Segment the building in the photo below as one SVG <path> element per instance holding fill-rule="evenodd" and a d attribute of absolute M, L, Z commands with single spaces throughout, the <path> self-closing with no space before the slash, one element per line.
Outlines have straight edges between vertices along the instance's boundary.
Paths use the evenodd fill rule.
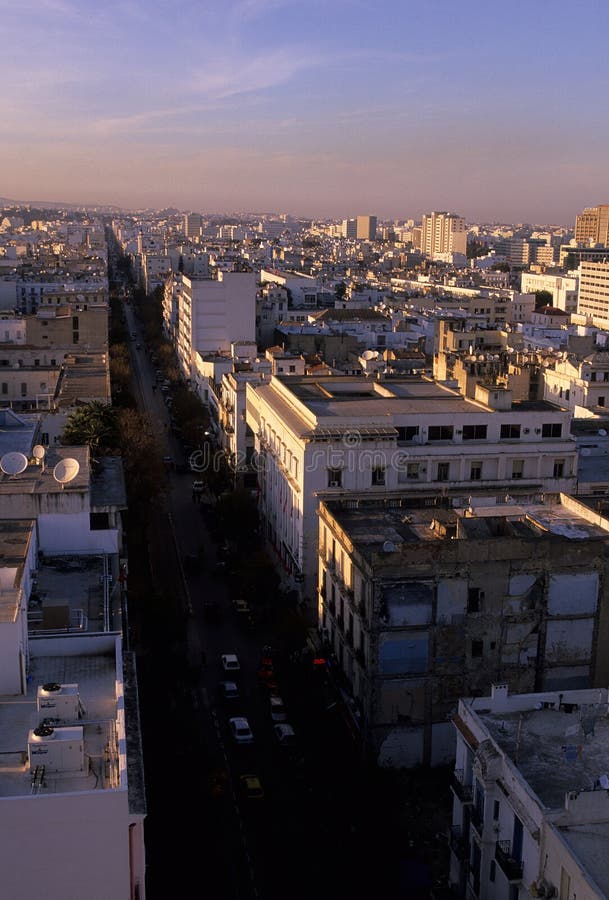
<path fill-rule="evenodd" d="M 355 494 L 319 503 L 319 627 L 359 711 L 364 742 L 382 766 L 442 765 L 452 760 L 455 746 L 448 716 L 460 696 L 484 694 L 498 677 L 516 691 L 585 687 L 604 682 L 609 670 L 603 659 L 606 619 L 609 525 L 595 511 L 565 495 L 531 503 L 492 497 L 473 499 L 466 508 L 449 508 L 433 496 L 417 501 L 407 495 L 386 499 Z"/>
<path fill-rule="evenodd" d="M 208 354 L 230 352 L 231 343 L 239 341 L 255 342 L 256 330 L 256 276 L 254 272 L 223 272 L 215 268 L 209 277 L 180 274 L 169 281 L 177 304 L 177 353 L 182 373 L 186 379 L 193 379 L 194 353 Z"/>
<path fill-rule="evenodd" d="M 560 355 L 565 357 L 557 360 L 552 365 L 544 370 L 544 399 L 568 407 L 575 417 L 584 416 L 586 410 L 606 415 L 609 404 L 609 351 L 598 350 L 580 359 L 566 353 Z"/>
<path fill-rule="evenodd" d="M 464 219 L 456 214 L 445 212 L 432 212 L 422 216 L 421 251 L 431 259 L 436 259 L 448 254 L 459 253 L 465 255 L 467 246 L 467 233 Z"/>
<path fill-rule="evenodd" d="M 183 230 L 186 237 L 189 238 L 197 237 L 200 235 L 202 226 L 202 218 L 200 214 L 194 213 L 186 213 L 183 218 Z"/>
<path fill-rule="evenodd" d="M 521 276 L 521 293 L 535 293 L 539 291 L 546 291 L 552 295 L 552 305 L 568 313 L 573 313 L 577 311 L 578 291 L 578 276 L 567 276 L 560 274 L 539 273 L 523 272 Z"/>
<path fill-rule="evenodd" d="M 341 227 L 341 234 L 343 238 L 350 240 L 354 240 L 358 237 L 357 230 L 357 219 L 343 219 Z"/>
<path fill-rule="evenodd" d="M 609 262 L 596 262 L 583 260 L 580 266 L 580 273 L 578 299 L 578 314 L 587 316 L 596 325 L 606 328 L 609 324 Z"/>
<path fill-rule="evenodd" d="M 609 867 L 605 850 L 609 839 L 609 759 L 608 690 L 604 687 L 580 690 L 543 690 L 533 693 L 512 693 L 504 682 L 494 684 L 488 695 L 461 700 L 453 720 L 456 736 L 456 759 L 452 785 L 454 801 L 450 840 L 451 854 L 450 883 L 461 897 L 492 899 L 534 897 L 597 900 L 609 896 Z"/>
<path fill-rule="evenodd" d="M 377 225 L 377 217 L 372 215 L 358 215 L 356 219 L 356 238 L 359 240 L 367 240 L 372 241 L 376 239 Z"/>
<path fill-rule="evenodd" d="M 577 243 L 609 246 L 609 205 L 605 204 L 589 208 L 585 208 L 583 212 L 576 216 L 575 239 Z"/>
<path fill-rule="evenodd" d="M 394 377 L 371 379 L 361 376 L 289 376 L 246 385 L 246 420 L 254 435 L 259 467 L 260 512 L 266 537 L 288 575 L 302 586 L 303 595 L 312 598 L 316 590 L 317 552 L 317 512 L 319 500 L 356 492 L 366 492 L 380 496 L 406 490 L 419 495 L 449 490 L 467 498 L 472 491 L 573 491 L 578 463 L 575 444 L 569 433 L 570 412 L 545 402 L 514 401 L 510 391 L 497 385 L 477 385 L 475 398 L 465 398 L 457 391 L 425 377 Z"/>

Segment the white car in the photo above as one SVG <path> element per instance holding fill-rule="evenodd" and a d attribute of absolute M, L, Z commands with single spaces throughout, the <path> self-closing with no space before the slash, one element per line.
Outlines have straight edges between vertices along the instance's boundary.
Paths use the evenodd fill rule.
<path fill-rule="evenodd" d="M 247 718 L 243 717 L 233 717 L 229 719 L 229 726 L 233 739 L 238 743 L 253 743 L 253 735 Z"/>
<path fill-rule="evenodd" d="M 275 736 L 280 746 L 287 750 L 296 748 L 296 735 L 292 726 L 285 722 L 283 723 L 279 723 L 274 725 Z"/>
<path fill-rule="evenodd" d="M 287 719 L 286 709 L 282 699 L 279 695 L 271 694 L 269 698 L 271 720 L 278 723 L 285 722 Z"/>
<path fill-rule="evenodd" d="M 232 653 L 226 653 L 221 656 L 222 666 L 225 672 L 236 673 L 240 671 L 240 663 L 238 658 L 236 654 Z"/>

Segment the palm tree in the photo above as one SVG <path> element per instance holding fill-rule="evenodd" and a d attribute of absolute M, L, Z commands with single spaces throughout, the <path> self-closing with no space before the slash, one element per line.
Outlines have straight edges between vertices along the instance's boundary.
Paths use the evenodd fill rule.
<path fill-rule="evenodd" d="M 111 406 L 101 401 L 94 401 L 77 408 L 69 417 L 64 427 L 61 437 L 62 445 L 88 445 L 93 458 L 105 455 L 119 454 L 120 438 L 117 410 Z"/>

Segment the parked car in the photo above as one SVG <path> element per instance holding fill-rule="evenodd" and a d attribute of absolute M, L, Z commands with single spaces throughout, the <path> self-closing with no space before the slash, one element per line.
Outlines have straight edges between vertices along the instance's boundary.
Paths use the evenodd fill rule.
<path fill-rule="evenodd" d="M 287 714 L 283 700 L 278 694 L 271 694 L 269 698 L 270 712 L 271 718 L 273 722 L 279 723 L 287 721 Z"/>
<path fill-rule="evenodd" d="M 236 673 L 240 671 L 240 663 L 237 655 L 233 653 L 226 653 L 221 655 L 222 666 L 225 672 Z"/>
<path fill-rule="evenodd" d="M 279 745 L 282 749 L 293 750 L 297 748 L 297 741 L 295 732 L 292 726 L 286 722 L 274 724 L 274 734 Z"/>
<path fill-rule="evenodd" d="M 257 775 L 249 774 L 240 776 L 240 784 L 243 795 L 248 799 L 264 799 L 264 791 L 260 779 Z"/>
<path fill-rule="evenodd" d="M 223 681 L 219 683 L 219 693 L 222 700 L 229 700 L 238 699 L 240 695 L 239 687 L 234 681 Z"/>
<path fill-rule="evenodd" d="M 229 728 L 234 741 L 237 743 L 253 743 L 253 734 L 250 727 L 248 719 L 245 717 L 240 716 L 238 717 L 231 717 L 229 720 Z"/>

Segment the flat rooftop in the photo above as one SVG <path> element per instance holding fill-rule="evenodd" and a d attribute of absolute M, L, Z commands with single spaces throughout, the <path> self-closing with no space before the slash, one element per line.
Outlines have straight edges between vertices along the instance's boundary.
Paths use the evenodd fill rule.
<path fill-rule="evenodd" d="M 88 491 L 90 476 L 90 460 L 88 447 L 47 447 L 43 465 L 28 464 L 25 470 L 19 474 L 11 475 L 0 473 L 0 495 L 5 494 L 57 493 L 63 491 Z M 64 486 L 55 479 L 53 474 L 55 466 L 62 460 L 71 458 L 76 460 L 79 466 L 77 475 Z M 31 450 L 31 437 L 28 448 L 19 451 L 29 458 Z M 0 457 L 6 453 L 3 447 L 3 436 L 0 431 Z"/>
<path fill-rule="evenodd" d="M 410 506 L 405 498 L 400 501 L 393 497 L 389 500 L 350 497 L 344 500 L 324 500 L 324 505 L 359 552 L 365 556 L 383 552 L 388 541 L 399 551 L 401 546 L 425 542 L 436 542 L 450 540 L 483 540 L 509 537 L 539 540 L 562 538 L 572 540 L 609 539 L 609 530 L 598 523 L 598 515 L 584 507 L 580 513 L 574 505 L 553 502 L 519 505 L 514 501 L 475 507 L 470 511 L 462 509 Z"/>
<path fill-rule="evenodd" d="M 486 713 L 482 710 L 476 711 L 496 743 L 511 760 L 544 807 L 551 810 L 563 809 L 567 792 L 591 792 L 599 789 L 599 777 L 609 775 L 609 724 L 606 699 L 604 703 L 578 703 L 573 710 L 567 703 L 563 709 L 531 709 L 518 712 Z M 609 896 L 609 856 L 607 849 L 609 838 L 609 822 L 590 821 L 576 825 L 563 825 L 558 827 L 559 832 L 603 892 L 604 896 Z"/>

